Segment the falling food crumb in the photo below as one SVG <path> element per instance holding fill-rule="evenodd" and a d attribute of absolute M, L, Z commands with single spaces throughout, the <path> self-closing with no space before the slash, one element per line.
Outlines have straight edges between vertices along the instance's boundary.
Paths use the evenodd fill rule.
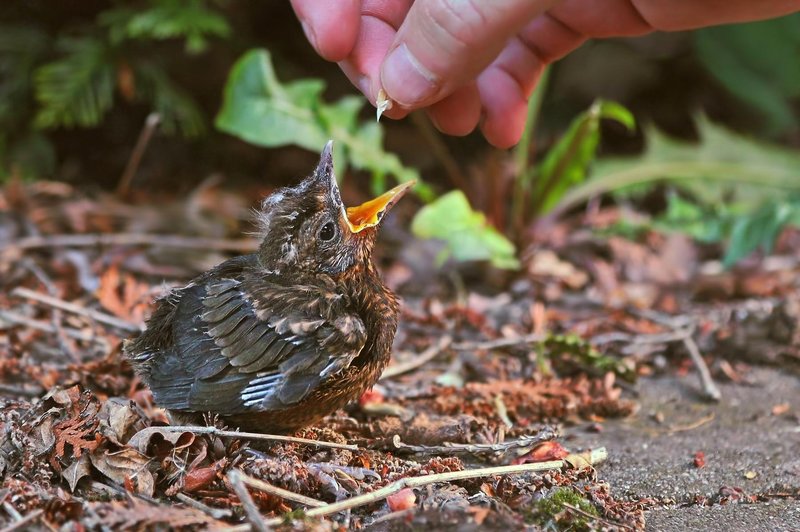
<path fill-rule="evenodd" d="M 755 479 L 757 477 L 757 473 L 754 471 L 746 471 L 744 474 L 744 478 L 751 480 Z"/>
<path fill-rule="evenodd" d="M 379 121 L 381 116 L 385 111 L 390 110 L 393 106 L 393 102 L 388 98 L 384 89 L 380 89 L 377 97 L 376 104 L 377 109 L 376 112 L 376 121 Z"/>

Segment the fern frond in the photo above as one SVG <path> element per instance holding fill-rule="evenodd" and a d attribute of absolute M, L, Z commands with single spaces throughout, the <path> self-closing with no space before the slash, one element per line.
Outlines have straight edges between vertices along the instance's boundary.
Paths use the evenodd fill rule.
<path fill-rule="evenodd" d="M 230 26 L 224 17 L 206 6 L 204 0 L 151 0 L 152 6 L 141 10 L 125 7 L 106 11 L 99 16 L 101 24 L 108 26 L 112 42 L 121 42 L 128 39 L 137 40 L 164 40 L 184 37 L 186 50 L 190 53 L 200 53 L 206 49 L 208 37 L 227 37 L 230 33 Z"/>
<path fill-rule="evenodd" d="M 137 93 L 139 97 L 149 102 L 154 110 L 161 115 L 161 129 L 166 133 L 173 133 L 178 132 L 187 137 L 199 136 L 205 132 L 206 126 L 204 116 L 192 98 L 172 82 L 160 66 L 148 62 L 139 62 L 133 65 L 135 74 Z"/>
<path fill-rule="evenodd" d="M 58 46 L 66 54 L 63 58 L 40 67 L 35 74 L 35 87 L 36 99 L 41 106 L 34 120 L 34 125 L 39 128 L 74 127 L 91 127 L 100 123 L 104 114 L 109 110 L 113 103 L 115 69 L 109 48 L 103 41 L 90 37 L 63 39 Z"/>

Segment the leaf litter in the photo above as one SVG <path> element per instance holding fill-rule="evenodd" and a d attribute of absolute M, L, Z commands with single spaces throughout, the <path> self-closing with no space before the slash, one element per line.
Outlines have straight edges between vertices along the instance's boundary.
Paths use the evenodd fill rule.
<path fill-rule="evenodd" d="M 249 529 L 255 518 L 277 525 L 302 522 L 311 527 L 430 526 L 495 523 L 517 528 L 529 524 L 642 530 L 646 511 L 659 501 L 617 499 L 595 469 L 596 456 L 572 449 L 556 427 L 588 423 L 600 430 L 605 419 L 628 416 L 638 411 L 631 385 L 637 376 L 681 369 L 680 335 L 691 334 L 705 359 L 723 352 L 732 359 L 710 366 L 714 378 L 741 377 L 750 363 L 797 364 L 799 295 L 784 273 L 798 268 L 798 257 L 785 260 L 781 270 L 752 270 L 752 275 L 773 282 L 767 298 L 754 284 L 739 283 L 737 295 L 707 288 L 727 273 L 705 273 L 694 244 L 658 236 L 637 243 L 619 237 L 587 245 L 584 232 L 566 227 L 543 234 L 527 254 L 525 273 L 499 296 L 449 296 L 440 288 L 421 298 L 410 287 L 396 286 L 407 300 L 390 373 L 359 402 L 294 435 L 293 441 L 266 441 L 233 434 L 217 419 L 207 418 L 208 430 L 175 430 L 121 357 L 121 342 L 140 327 L 165 279 L 177 283 L 199 272 L 226 253 L 253 249 L 253 242 L 239 239 L 241 212 L 203 217 L 202 234 L 217 235 L 209 243 L 191 232 L 199 210 L 176 204 L 131 205 L 107 196 L 90 197 L 63 184 L 42 182 L 28 185 L 13 182 L 0 189 L 0 331 L 1 525 L 43 529 L 74 525 L 88 529 Z M 749 498 L 738 488 L 723 488 L 712 504 Z M 481 474 L 482 468 L 509 466 L 509 473 Z M 698 450 L 693 465 L 703 467 L 706 455 Z M 418 353 L 426 354 L 424 364 L 414 363 Z M 359 504 L 337 512 L 351 500 Z M 774 416 L 787 412 L 776 406 Z"/>

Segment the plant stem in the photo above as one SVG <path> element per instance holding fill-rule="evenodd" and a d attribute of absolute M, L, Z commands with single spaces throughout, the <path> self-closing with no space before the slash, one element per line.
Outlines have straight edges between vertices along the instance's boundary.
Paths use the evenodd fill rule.
<path fill-rule="evenodd" d="M 531 148 L 534 140 L 533 136 L 539 116 L 544 95 L 548 87 L 550 69 L 549 65 L 544 67 L 537 85 L 528 102 L 528 111 L 525 128 L 520 141 L 514 153 L 516 175 L 512 203 L 512 227 L 518 229 L 522 227 L 524 214 L 524 207 L 530 186 L 530 178 L 533 173 L 528 171 Z"/>

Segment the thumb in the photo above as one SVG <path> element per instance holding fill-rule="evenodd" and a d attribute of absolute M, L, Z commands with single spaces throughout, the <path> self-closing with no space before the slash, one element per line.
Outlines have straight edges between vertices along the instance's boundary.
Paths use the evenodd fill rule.
<path fill-rule="evenodd" d="M 390 99 L 407 108 L 417 108 L 429 105 L 450 94 L 465 83 L 474 79 L 498 56 L 510 38 L 536 16 L 548 9 L 557 0 L 415 0 L 384 59 L 381 69 L 381 85 Z"/>

